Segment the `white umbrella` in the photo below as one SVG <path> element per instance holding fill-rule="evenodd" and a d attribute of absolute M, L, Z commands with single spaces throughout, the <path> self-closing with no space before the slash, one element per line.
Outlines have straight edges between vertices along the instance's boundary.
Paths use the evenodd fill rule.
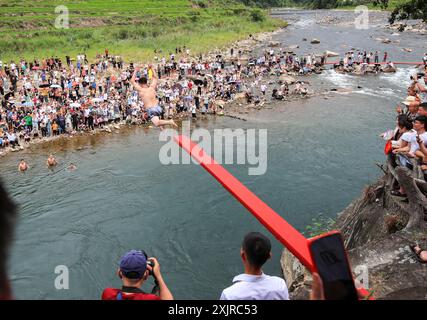
<path fill-rule="evenodd" d="M 93 102 L 100 102 L 104 100 L 100 98 L 99 98 L 94 98 L 90 100 Z"/>
<path fill-rule="evenodd" d="M 71 103 L 70 106 L 71 107 L 75 108 L 79 108 L 81 105 L 81 104 L 74 102 L 75 103 Z"/>
<path fill-rule="evenodd" d="M 52 88 L 61 88 L 61 86 L 57 84 L 53 84 L 49 87 Z"/>

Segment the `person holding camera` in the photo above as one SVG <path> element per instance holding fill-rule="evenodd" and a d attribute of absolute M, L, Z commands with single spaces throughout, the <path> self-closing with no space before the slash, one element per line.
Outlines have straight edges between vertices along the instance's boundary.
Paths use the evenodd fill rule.
<path fill-rule="evenodd" d="M 156 258 L 148 258 L 147 254 L 143 251 L 137 250 L 132 250 L 128 252 L 121 258 L 117 272 L 117 274 L 122 281 L 123 285 L 121 289 L 111 288 L 106 288 L 102 294 L 102 300 L 173 300 L 173 297 L 162 277 L 160 270 L 160 266 Z M 151 274 L 155 278 L 156 289 L 158 287 L 158 295 L 153 293 L 157 290 L 153 289 L 151 294 L 146 293 L 140 289 L 141 287 Z"/>

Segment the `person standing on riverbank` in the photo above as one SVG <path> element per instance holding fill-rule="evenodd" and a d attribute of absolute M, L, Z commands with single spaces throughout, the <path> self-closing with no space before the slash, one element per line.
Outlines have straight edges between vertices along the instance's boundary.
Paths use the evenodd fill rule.
<path fill-rule="evenodd" d="M 144 104 L 144 107 L 147 112 L 149 118 L 156 127 L 160 127 L 162 130 L 164 125 L 171 125 L 177 127 L 176 123 L 172 120 L 161 120 L 160 117 L 163 112 L 162 108 L 160 107 L 158 99 L 156 97 L 156 89 L 158 80 L 155 72 L 153 72 L 151 64 L 148 70 L 151 71 L 152 77 L 152 81 L 149 86 L 147 77 L 143 76 L 139 78 L 138 83 L 136 81 L 136 76 L 140 69 L 136 67 L 133 75 L 131 79 L 131 83 L 138 92 L 139 96 Z"/>
<path fill-rule="evenodd" d="M 267 87 L 265 84 L 261 84 L 260 89 L 263 96 L 265 97 L 266 93 Z"/>

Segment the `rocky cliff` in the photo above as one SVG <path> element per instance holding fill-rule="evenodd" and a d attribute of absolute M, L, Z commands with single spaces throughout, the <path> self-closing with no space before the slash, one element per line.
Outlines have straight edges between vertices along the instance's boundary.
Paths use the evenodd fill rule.
<path fill-rule="evenodd" d="M 422 248 L 427 248 L 427 222 L 423 221 L 415 226 L 410 222 L 414 211 L 414 205 L 409 198 L 409 203 L 402 202 L 400 198 L 391 196 L 389 190 L 392 184 L 389 173 L 376 183 L 366 188 L 359 199 L 352 202 L 338 217 L 335 228 L 342 232 L 352 268 L 356 275 L 365 269 L 368 273 L 368 285 L 376 299 L 427 299 L 427 264 L 420 264 L 409 247 L 418 241 Z M 281 263 L 283 274 L 290 289 L 291 299 L 307 299 L 311 284 L 311 274 L 285 249 L 282 254 Z"/>

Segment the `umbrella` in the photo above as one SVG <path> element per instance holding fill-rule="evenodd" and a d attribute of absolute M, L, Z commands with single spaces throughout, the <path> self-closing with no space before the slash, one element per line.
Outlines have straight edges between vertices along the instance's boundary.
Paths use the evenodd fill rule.
<path fill-rule="evenodd" d="M 49 87 L 52 88 L 61 88 L 61 86 L 57 84 L 53 84 Z"/>
<path fill-rule="evenodd" d="M 32 70 L 38 70 L 42 69 L 42 68 L 38 66 L 34 66 L 33 68 L 32 66 Z"/>
<path fill-rule="evenodd" d="M 39 88 L 46 88 L 51 86 L 47 83 L 48 84 L 43 84 L 39 85 Z"/>
<path fill-rule="evenodd" d="M 203 85 L 204 81 L 201 79 L 195 79 L 194 82 L 196 85 Z"/>
<path fill-rule="evenodd" d="M 100 102 L 104 100 L 100 98 L 99 98 L 94 98 L 90 100 L 93 102 Z"/>

